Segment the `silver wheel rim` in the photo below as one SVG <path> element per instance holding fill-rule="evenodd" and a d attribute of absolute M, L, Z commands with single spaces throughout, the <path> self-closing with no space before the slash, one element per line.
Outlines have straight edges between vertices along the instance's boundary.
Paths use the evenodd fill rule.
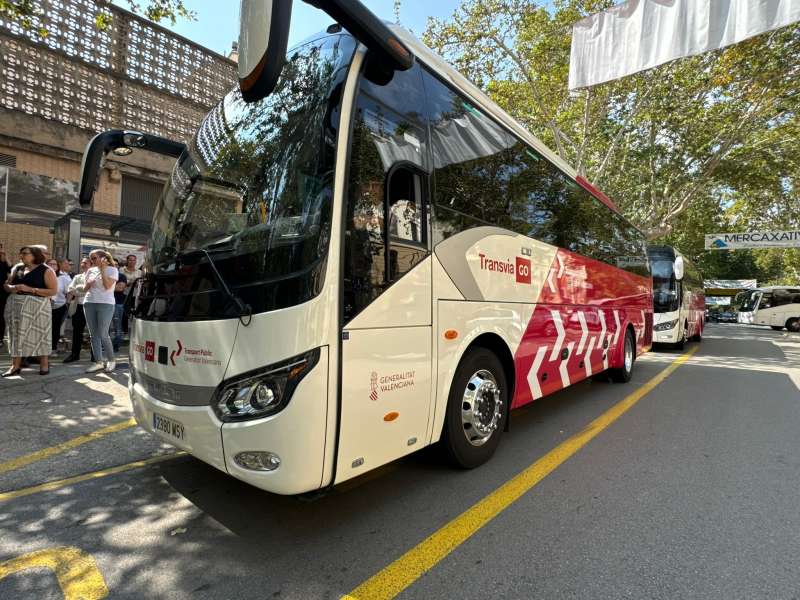
<path fill-rule="evenodd" d="M 633 350 L 631 342 L 630 336 L 626 336 L 625 348 L 624 361 L 624 365 L 626 372 L 630 372 L 632 368 L 633 360 Z"/>
<path fill-rule="evenodd" d="M 482 369 L 474 373 L 469 379 L 463 393 L 461 411 L 462 430 L 468 442 L 474 446 L 481 446 L 489 440 L 494 432 L 498 428 L 502 417 L 503 403 L 500 397 L 500 391 L 495 378 L 491 372 Z"/>

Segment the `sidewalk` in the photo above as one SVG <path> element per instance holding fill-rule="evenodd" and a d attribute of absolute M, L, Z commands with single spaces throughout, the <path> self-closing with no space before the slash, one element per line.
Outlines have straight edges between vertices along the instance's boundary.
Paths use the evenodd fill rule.
<path fill-rule="evenodd" d="M 56 357 L 50 358 L 50 374 L 40 377 L 38 364 L 34 364 L 29 368 L 24 368 L 20 375 L 10 377 L 0 380 L 0 391 L 5 387 L 3 383 L 19 382 L 24 381 L 30 383 L 31 381 L 46 380 L 68 376 L 73 379 L 83 376 L 92 376 L 84 372 L 91 364 L 89 359 L 90 353 L 88 349 L 83 349 L 81 360 L 70 363 L 64 364 L 63 360 L 67 356 L 67 352 L 62 352 Z M 125 341 L 116 355 L 116 366 L 115 373 L 125 373 L 127 379 L 128 363 L 128 345 Z M 7 345 L 4 343 L 0 348 L 0 372 L 4 372 L 11 366 L 11 358 L 9 354 Z"/>

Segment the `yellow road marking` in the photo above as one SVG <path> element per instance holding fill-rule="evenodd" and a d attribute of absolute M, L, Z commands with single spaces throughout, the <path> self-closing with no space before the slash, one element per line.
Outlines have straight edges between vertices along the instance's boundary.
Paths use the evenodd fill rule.
<path fill-rule="evenodd" d="M 698 346 L 678 358 L 662 371 L 639 388 L 597 418 L 581 431 L 563 442 L 510 480 L 478 502 L 372 577 L 366 580 L 341 600 L 391 599 L 399 594 L 448 555 L 460 545 L 544 478 L 615 421 L 664 380 L 698 350 Z"/>
<path fill-rule="evenodd" d="M 135 469 L 185 455 L 186 453 L 181 451 L 172 454 L 156 456 L 114 467 L 67 478 L 53 481 L 26 488 L 0 493 L 0 502 L 14 499 L 45 491 L 50 491 L 85 481 L 100 478 L 119 473 Z"/>
<path fill-rule="evenodd" d="M 125 421 L 120 422 L 74 438 L 47 448 L 13 459 L 0 463 L 0 474 L 17 469 L 35 462 L 42 460 L 92 441 L 99 439 L 109 434 L 114 433 L 132 427 L 136 424 L 135 420 L 132 418 Z"/>
<path fill-rule="evenodd" d="M 22 570 L 34 568 L 47 568 L 54 572 L 64 596 L 65 600 L 99 600 L 106 597 L 109 591 L 102 575 L 92 557 L 74 547 L 59 547 L 34 552 L 0 563 L 0 579 Z"/>

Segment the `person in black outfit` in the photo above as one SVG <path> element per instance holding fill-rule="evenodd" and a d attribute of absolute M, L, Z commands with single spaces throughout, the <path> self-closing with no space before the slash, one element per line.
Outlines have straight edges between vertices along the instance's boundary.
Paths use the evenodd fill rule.
<path fill-rule="evenodd" d="M 11 269 L 11 267 L 7 261 L 5 251 L 2 245 L 0 245 L 0 346 L 4 343 L 5 338 L 6 326 L 4 314 L 7 300 L 9 294 L 4 288 L 3 284 L 5 283 L 9 276 Z"/>
<path fill-rule="evenodd" d="M 44 263 L 45 258 L 41 249 L 36 246 L 25 246 L 20 251 L 20 264 L 16 265 L 4 286 L 6 291 L 12 295 L 7 301 L 6 318 L 10 336 L 10 354 L 12 358 L 12 367 L 1 375 L 5 377 L 20 374 L 23 358 L 27 356 L 39 356 L 40 375 L 49 374 L 49 355 L 51 350 L 52 314 L 50 298 L 57 293 L 57 281 L 55 273 Z"/>

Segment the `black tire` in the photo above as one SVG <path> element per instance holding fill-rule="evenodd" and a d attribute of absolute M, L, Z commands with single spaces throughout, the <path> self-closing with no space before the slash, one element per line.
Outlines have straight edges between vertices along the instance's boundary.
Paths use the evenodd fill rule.
<path fill-rule="evenodd" d="M 792 318 L 786 321 L 786 329 L 790 332 L 796 332 L 794 333 L 800 332 L 800 319 Z"/>
<path fill-rule="evenodd" d="M 782 326 L 774 326 L 774 325 L 770 328 L 776 331 L 781 331 L 785 328 Z"/>
<path fill-rule="evenodd" d="M 465 469 L 472 469 L 489 460 L 498 446 L 508 413 L 508 387 L 502 363 L 494 353 L 487 349 L 478 347 L 467 351 L 456 370 L 449 394 L 442 439 L 442 445 L 453 464 Z M 473 426 L 463 415 L 473 413 L 463 410 L 469 404 L 474 411 L 483 406 L 485 418 L 477 423 L 488 428 L 482 432 Z M 468 391 L 475 391 L 482 395 L 476 398 L 477 402 L 470 404 L 468 397 Z M 477 390 L 468 387 L 477 379 L 482 382 Z M 497 394 L 493 395 L 493 388 L 491 384 L 496 388 Z M 489 376 L 478 376 L 487 372 Z"/>
<path fill-rule="evenodd" d="M 673 347 L 678 350 L 683 350 L 688 339 L 687 337 L 688 329 L 688 323 L 684 323 L 683 330 L 681 335 L 681 339 L 675 343 Z"/>
<path fill-rule="evenodd" d="M 623 348 L 623 364 L 620 368 L 609 369 L 608 374 L 612 381 L 616 383 L 625 383 L 629 382 L 632 376 L 636 355 L 636 345 L 634 336 L 630 330 L 626 330 Z"/>

